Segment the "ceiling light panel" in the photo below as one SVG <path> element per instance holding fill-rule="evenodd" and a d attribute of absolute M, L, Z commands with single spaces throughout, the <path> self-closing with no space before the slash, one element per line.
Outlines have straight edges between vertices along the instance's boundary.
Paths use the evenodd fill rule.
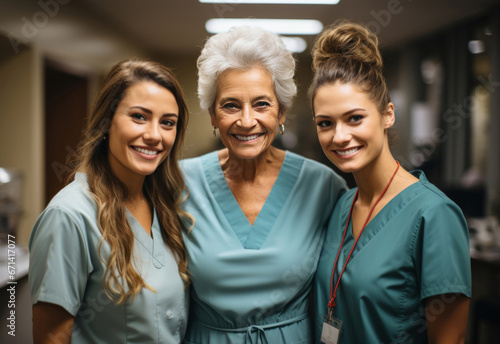
<path fill-rule="evenodd" d="M 333 5 L 337 4 L 340 0 L 309 0 L 311 1 L 305 0 L 199 0 L 200 3 L 215 3 L 238 4 L 305 4 L 309 5 L 313 4 L 328 5 Z"/>
<path fill-rule="evenodd" d="M 286 48 L 292 52 L 296 53 L 300 53 L 306 50 L 307 46 L 306 42 L 303 38 L 299 37 L 283 37 L 285 36 L 281 37 L 285 44 Z"/>
<path fill-rule="evenodd" d="M 241 26 L 245 25 L 252 26 L 257 26 L 267 30 L 278 34 L 293 35 L 314 35 L 320 33 L 323 28 L 323 24 L 317 20 L 295 19 L 242 19 L 220 18 L 214 18 L 207 21 L 205 25 L 207 32 L 214 34 L 227 31 L 234 26 Z"/>

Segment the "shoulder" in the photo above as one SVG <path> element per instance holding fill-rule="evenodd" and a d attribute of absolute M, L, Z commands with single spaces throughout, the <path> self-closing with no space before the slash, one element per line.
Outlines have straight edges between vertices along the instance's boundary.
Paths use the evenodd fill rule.
<path fill-rule="evenodd" d="M 78 173 L 74 180 L 56 194 L 47 206 L 46 210 L 58 209 L 66 213 L 73 215 L 79 214 L 83 212 L 93 214 L 97 212 L 96 204 L 91 195 L 88 186 L 86 174 Z"/>
<path fill-rule="evenodd" d="M 418 171 L 419 182 L 416 183 L 416 187 L 408 192 L 408 202 L 404 205 L 415 217 L 415 233 L 420 233 L 426 236 L 431 235 L 441 235 L 456 236 L 459 232 L 463 233 L 464 238 L 468 236 L 468 227 L 462 211 L 459 206 L 434 185 L 427 180 L 422 172 Z"/>
<path fill-rule="evenodd" d="M 356 187 L 346 191 L 339 199 L 339 203 L 342 204 L 349 204 L 349 206 L 350 206 L 357 191 L 357 187 Z"/>
<path fill-rule="evenodd" d="M 205 156 L 204 154 L 203 156 L 195 157 L 184 159 L 179 161 L 179 166 L 183 169 L 187 168 L 200 164 L 201 162 L 202 157 Z"/>
<path fill-rule="evenodd" d="M 443 192 L 433 184 L 427 180 L 425 174 L 421 171 L 413 171 L 412 174 L 419 178 L 419 182 L 417 182 L 419 186 L 417 197 L 415 199 L 421 206 L 421 211 L 425 213 L 430 213 L 439 212 L 440 209 L 447 208 L 454 209 L 460 213 L 461 216 L 461 211 L 457 204 L 452 200 Z"/>
<path fill-rule="evenodd" d="M 287 151 L 287 157 L 288 161 L 287 166 L 292 169 L 297 168 L 301 170 L 298 173 L 297 183 L 300 189 L 308 194 L 315 193 L 320 200 L 320 195 L 325 195 L 329 203 L 325 206 L 328 207 L 333 206 L 341 195 L 348 189 L 345 180 L 340 176 L 331 168 L 317 161 L 298 155 L 298 154 Z"/>
<path fill-rule="evenodd" d="M 68 237 L 77 240 L 86 238 L 88 229 L 94 228 L 97 234 L 99 232 L 97 224 L 97 206 L 92 197 L 88 189 L 88 185 L 84 174 L 79 173 L 72 182 L 57 193 L 37 219 L 33 228 L 30 241 L 42 237 L 50 238 L 54 236 Z"/>
<path fill-rule="evenodd" d="M 335 211 L 340 214 L 340 213 L 344 213 L 348 214 L 355 195 L 357 188 L 353 188 L 344 192 L 338 197 L 335 208 Z"/>
<path fill-rule="evenodd" d="M 182 171 L 186 175 L 192 175 L 198 173 L 208 166 L 218 164 L 218 156 L 217 151 L 213 151 L 197 157 L 184 159 L 179 161 L 179 165 Z"/>
<path fill-rule="evenodd" d="M 217 151 L 214 151 L 197 157 L 181 160 L 179 163 L 187 188 L 192 192 L 203 185 L 207 184 L 209 178 L 217 173 L 216 171 L 220 170 L 220 163 L 219 163 Z"/>
<path fill-rule="evenodd" d="M 298 163 L 302 164 L 302 174 L 307 177 L 318 178 L 322 177 L 330 179 L 334 179 L 343 180 L 333 169 L 320 162 L 302 156 L 296 153 L 287 150 L 287 158 L 293 161 L 291 163 Z"/>

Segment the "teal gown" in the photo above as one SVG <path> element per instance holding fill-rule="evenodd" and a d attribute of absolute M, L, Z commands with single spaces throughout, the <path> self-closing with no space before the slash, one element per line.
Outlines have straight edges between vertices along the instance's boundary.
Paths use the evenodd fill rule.
<path fill-rule="evenodd" d="M 313 343 L 313 336 L 309 305 L 309 292 L 321 249 L 327 223 L 337 199 L 345 189 L 345 182 L 329 168 L 291 152 L 287 152 L 278 177 L 262 209 L 252 226 L 248 221 L 226 183 L 216 151 L 206 155 L 181 162 L 190 196 L 183 204 L 188 212 L 194 216 L 196 223 L 191 232 L 184 237 L 188 254 L 188 268 L 192 276 L 191 307 L 185 343 L 209 344 L 242 343 L 268 343 L 272 344 Z"/>
<path fill-rule="evenodd" d="M 361 235 L 344 272 L 338 288 L 333 315 L 343 322 L 339 343 L 355 344 L 380 343 L 427 343 L 427 336 L 424 299 L 441 294 L 456 293 L 471 297 L 471 278 L 468 229 L 460 208 L 427 180 L 422 171 L 412 172 L 420 181 L 408 187 L 389 202 L 368 224 Z M 314 299 L 316 343 L 320 342 L 323 317 L 328 311 L 332 270 L 348 217 L 352 201 L 357 187 L 343 195 L 335 209 L 326 236 L 314 283 Z M 350 221 L 338 261 L 334 280 L 335 284 L 353 244 L 352 225 Z M 454 301 L 455 296 L 443 296 L 432 305 L 438 311 L 445 303 Z"/>

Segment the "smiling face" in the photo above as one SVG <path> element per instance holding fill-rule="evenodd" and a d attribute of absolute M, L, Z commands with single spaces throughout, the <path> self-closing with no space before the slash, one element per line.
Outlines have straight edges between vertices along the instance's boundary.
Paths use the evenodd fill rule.
<path fill-rule="evenodd" d="M 109 131 L 109 150 L 108 159 L 112 170 L 119 179 L 124 182 L 136 178 L 143 179 L 147 175 L 152 174 L 156 169 L 167 157 L 175 141 L 177 130 L 177 125 L 179 109 L 173 94 L 165 88 L 153 82 L 145 81 L 132 85 L 126 89 L 113 117 Z"/>
<path fill-rule="evenodd" d="M 221 140 L 225 147 L 229 150 L 229 154 L 240 159 L 254 159 L 268 150 L 277 133 L 278 124 L 283 124 L 285 120 L 284 113 L 280 114 L 279 110 L 280 106 L 274 90 L 272 78 L 267 72 L 260 68 L 256 67 L 246 70 L 227 70 L 219 77 L 214 109 L 211 113 L 212 125 L 219 129 Z"/>
<path fill-rule="evenodd" d="M 394 124 L 394 107 L 390 102 L 386 113 L 381 115 L 376 105 L 367 95 L 354 85 L 337 83 L 322 85 L 317 91 L 313 103 L 319 141 L 328 159 L 344 172 L 357 172 L 375 162 L 384 154 L 389 152 L 386 130 Z"/>

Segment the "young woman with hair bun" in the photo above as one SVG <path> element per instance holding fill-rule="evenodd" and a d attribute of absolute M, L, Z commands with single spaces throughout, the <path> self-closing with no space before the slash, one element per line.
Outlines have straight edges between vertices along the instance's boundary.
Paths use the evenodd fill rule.
<path fill-rule="evenodd" d="M 471 287 L 470 259 L 467 224 L 459 207 L 427 180 L 422 170 L 409 172 L 403 169 L 390 153 L 387 132 L 395 122 L 395 109 L 390 100 L 382 70 L 383 64 L 376 36 L 364 27 L 358 24 L 342 21 L 326 29 L 317 39 L 312 53 L 314 77 L 309 91 L 320 143 L 325 154 L 341 171 L 352 173 L 357 185 L 339 199 L 331 218 L 315 279 L 314 293 L 316 343 L 463 343 L 465 339 Z"/>

